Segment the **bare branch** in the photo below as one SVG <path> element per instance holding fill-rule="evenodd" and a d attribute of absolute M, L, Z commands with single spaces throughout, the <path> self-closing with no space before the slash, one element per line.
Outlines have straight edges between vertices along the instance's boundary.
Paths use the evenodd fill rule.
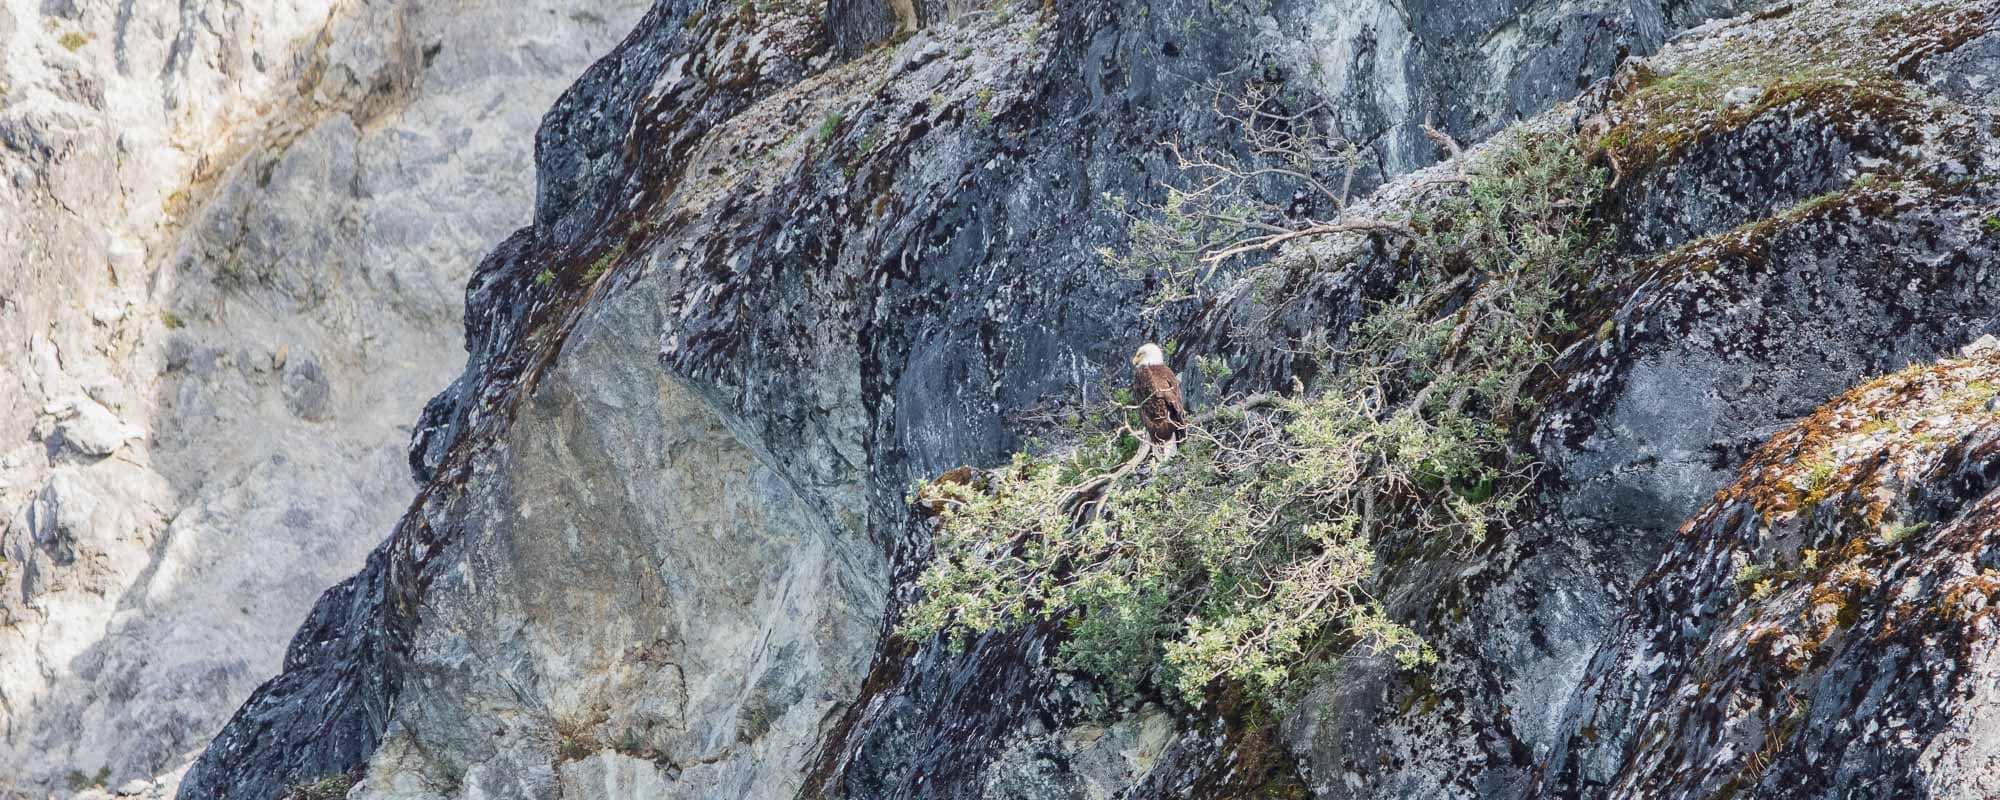
<path fill-rule="evenodd" d="M 1454 170 L 1461 179 L 1465 176 L 1462 148 L 1452 137 L 1432 125 L 1431 118 L 1427 115 L 1426 119 L 1422 126 L 1425 135 L 1440 147 L 1445 150 L 1448 155 L 1448 159 L 1454 166 Z"/>
<path fill-rule="evenodd" d="M 1385 220 L 1355 220 L 1332 223 L 1321 223 L 1291 231 L 1246 239 L 1228 247 L 1209 252 L 1202 257 L 1202 262 L 1214 266 L 1234 256 L 1273 249 L 1286 242 L 1302 238 L 1323 236 L 1354 232 L 1374 232 L 1391 233 L 1415 239 L 1415 231 L 1404 222 Z"/>
<path fill-rule="evenodd" d="M 1185 191 L 1185 195 L 1196 196 L 1206 195 L 1219 187 L 1224 181 L 1232 179 L 1242 181 L 1272 175 L 1280 175 L 1302 181 L 1330 199 L 1338 207 L 1345 206 L 1344 192 L 1337 193 L 1309 174 L 1283 167 L 1258 167 L 1245 169 L 1229 166 L 1202 157 L 1190 158 L 1183 154 L 1176 143 L 1164 142 L 1182 171 L 1203 170 L 1219 173 L 1223 176 L 1198 189 Z"/>
<path fill-rule="evenodd" d="M 1234 404 L 1202 413 L 1192 419 L 1191 424 L 1197 428 L 1228 414 L 1245 412 L 1251 409 L 1271 406 L 1276 404 L 1279 398 L 1275 393 L 1264 392 L 1251 395 Z"/>

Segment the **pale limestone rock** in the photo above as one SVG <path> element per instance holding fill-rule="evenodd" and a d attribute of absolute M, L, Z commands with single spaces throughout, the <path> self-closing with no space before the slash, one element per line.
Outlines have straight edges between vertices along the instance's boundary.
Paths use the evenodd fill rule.
<path fill-rule="evenodd" d="M 649 760 L 614 752 L 598 752 L 582 760 L 562 765 L 559 772 L 562 797 L 578 800 L 610 800 L 633 797 L 668 797 L 675 792 L 673 784 L 679 778 L 679 770 Z"/>
<path fill-rule="evenodd" d="M 111 768 L 110 786 L 158 776 L 143 796 L 172 797 L 185 764 L 255 684 L 276 670 L 288 636 L 318 592 L 352 571 L 412 495 L 401 456 L 409 419 L 460 361 L 458 303 L 465 277 L 487 245 L 530 219 L 532 133 L 561 88 L 622 36 L 646 5 L 642 0 L 428 3 L 411 0 L 283 0 L 248 5 L 197 0 L 0 0 L 0 252 L 29 255 L 0 263 L 0 441 L 0 555 L 0 799 L 66 793 L 64 774 Z"/>
<path fill-rule="evenodd" d="M 106 456 L 115 452 L 129 440 L 143 437 L 143 430 L 124 422 L 94 399 L 85 397 L 74 399 L 57 413 L 62 418 L 55 429 L 64 446 L 86 456 Z"/>
<path fill-rule="evenodd" d="M 1738 86 L 1725 93 L 1723 97 L 1724 104 L 1733 107 L 1744 106 L 1754 102 L 1762 95 L 1762 89 L 1754 86 Z"/>

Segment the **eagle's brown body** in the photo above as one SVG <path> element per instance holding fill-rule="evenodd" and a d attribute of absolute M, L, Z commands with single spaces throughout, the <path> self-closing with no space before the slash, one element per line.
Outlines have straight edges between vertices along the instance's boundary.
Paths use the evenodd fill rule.
<path fill-rule="evenodd" d="M 1134 380 L 1134 396 L 1138 404 L 1141 421 L 1154 444 L 1174 445 L 1184 436 L 1188 425 L 1187 413 L 1183 403 L 1180 383 L 1174 372 L 1164 364 L 1140 364 L 1135 367 Z"/>

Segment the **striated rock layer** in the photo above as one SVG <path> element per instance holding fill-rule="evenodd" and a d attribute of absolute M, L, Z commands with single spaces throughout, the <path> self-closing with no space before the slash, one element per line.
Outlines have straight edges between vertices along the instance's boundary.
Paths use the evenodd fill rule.
<path fill-rule="evenodd" d="M 423 411 L 408 457 L 424 488 L 360 573 L 326 593 L 288 648 L 284 672 L 247 701 L 189 775 L 182 797 L 270 798 L 304 782 L 358 780 L 353 797 L 1237 797 L 1892 796 L 1911 787 L 1975 798 L 1991 774 L 1974 683 L 1984 597 L 1987 472 L 1979 362 L 1945 361 L 1882 402 L 1908 423 L 1828 450 L 1771 438 L 1861 379 L 1948 354 L 2000 323 L 1994 230 L 1994 8 L 1817 0 L 1708 24 L 1617 70 L 1720 7 L 1577 4 L 1487 15 L 1439 4 L 1300 3 L 868 8 L 662 3 L 558 102 L 537 134 L 537 212 L 479 264 L 466 293 L 467 370 Z M 1467 139 L 1587 88 L 1528 127 L 1579 143 L 1613 178 L 1593 214 L 1613 244 L 1571 287 L 1578 328 L 1537 394 L 1531 442 L 1548 466 L 1533 517 L 1471 557 L 1384 546 L 1379 593 L 1442 651 L 1438 667 L 1415 675 L 1359 654 L 1279 719 L 1225 695 L 1197 710 L 1162 696 L 1118 697 L 1051 664 L 1059 633 L 1039 628 L 984 638 L 960 654 L 883 636 L 929 547 L 903 500 L 910 483 L 961 464 L 994 464 L 1037 430 L 1033 411 L 1100 397 L 1134 343 L 1156 338 L 1231 361 L 1234 378 L 1211 386 L 1180 362 L 1196 403 L 1313 378 L 1301 344 L 1338 338 L 1409 257 L 1393 236 L 1306 242 L 1275 256 L 1300 300 L 1282 309 L 1185 304 L 1142 317 L 1147 285 L 1118 277 L 1095 252 L 1125 244 L 1103 194 L 1156 196 L 1171 174 L 1156 141 L 1230 143 L 1205 103 L 1208 80 L 1275 87 L 1375 156 L 1370 182 L 1423 165 L 1426 115 Z M 1731 481 L 1785 481 L 1784 464 L 1826 458 L 1812 516 Z M 1356 212 L 1391 217 L 1427 202 L 1451 164 L 1388 182 Z M 1896 436 L 1929 437 L 1889 484 L 1860 482 L 1862 452 L 1909 452 Z M 1942 676 L 1891 698 L 1852 699 L 1907 662 Z M 1896 597 L 1950 608 L 1884 634 Z M 1733 581 L 1748 562 L 1787 582 Z M 1864 386 L 1828 408 L 1880 401 Z M 1934 399 L 1964 418 L 1924 422 Z"/>

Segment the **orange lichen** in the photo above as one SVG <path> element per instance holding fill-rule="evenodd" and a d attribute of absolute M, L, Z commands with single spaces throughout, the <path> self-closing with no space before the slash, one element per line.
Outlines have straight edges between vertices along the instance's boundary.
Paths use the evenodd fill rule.
<path fill-rule="evenodd" d="M 1755 509 L 1766 527 L 1776 527 L 1830 502 L 1876 531 L 1888 520 L 1895 488 L 1908 485 L 1936 466 L 1954 445 L 1980 433 L 2000 433 L 2000 413 L 1993 398 L 2000 392 L 2000 354 L 1945 361 L 1933 365 L 1913 367 L 1869 381 L 1846 392 L 1761 447 L 1743 467 L 1736 482 L 1721 492 L 1707 512 L 1687 522 L 1682 531 L 1691 532 L 1742 501 Z M 1850 560 L 1867 551 L 1867 542 L 1857 537 L 1842 549 L 1839 560 Z"/>
<path fill-rule="evenodd" d="M 1939 602 L 1938 613 L 1944 618 L 1959 622 L 1969 622 L 1983 616 L 1992 614 L 1996 609 L 1993 601 L 2000 592 L 2000 570 L 1988 569 L 1976 575 L 1963 576 L 1946 582 L 1942 587 L 1943 593 Z"/>
<path fill-rule="evenodd" d="M 1840 549 L 1838 555 L 1840 560 L 1851 562 L 1856 560 L 1867 554 L 1869 550 L 1869 545 L 1865 540 L 1857 538 L 1850 541 Z"/>
<path fill-rule="evenodd" d="M 1801 639 L 1781 625 L 1770 625 L 1758 629 L 1745 643 L 1746 652 L 1761 654 L 1764 663 L 1777 665 L 1784 673 L 1795 675 L 1804 672 L 1810 664 L 1812 652 L 1805 647 Z"/>
<path fill-rule="evenodd" d="M 1785 674 L 1798 675 L 1831 658 L 1829 643 L 1856 626 L 1866 610 L 1888 602 L 1878 592 L 1906 540 L 1930 530 L 1928 523 L 1909 521 L 1903 498 L 1966 460 L 2000 455 L 2000 352 L 1909 368 L 1866 382 L 1832 400 L 1758 449 L 1740 470 L 1736 481 L 1682 528 L 1684 534 L 1708 532 L 1800 547 L 1794 554 L 1762 552 L 1766 545 L 1756 543 L 1734 577 L 1747 603 L 1739 610 L 1737 634 L 1747 653 Z M 1884 610 L 1876 639 L 1892 635 L 1928 608 L 1944 620 L 1989 626 L 2000 618 L 2000 571 L 1955 577 L 1938 586 L 1936 600 L 1918 604 L 1902 599 Z M 1992 528 L 1960 522 L 1929 534 L 1929 546 L 1956 549 L 1969 530 Z"/>

